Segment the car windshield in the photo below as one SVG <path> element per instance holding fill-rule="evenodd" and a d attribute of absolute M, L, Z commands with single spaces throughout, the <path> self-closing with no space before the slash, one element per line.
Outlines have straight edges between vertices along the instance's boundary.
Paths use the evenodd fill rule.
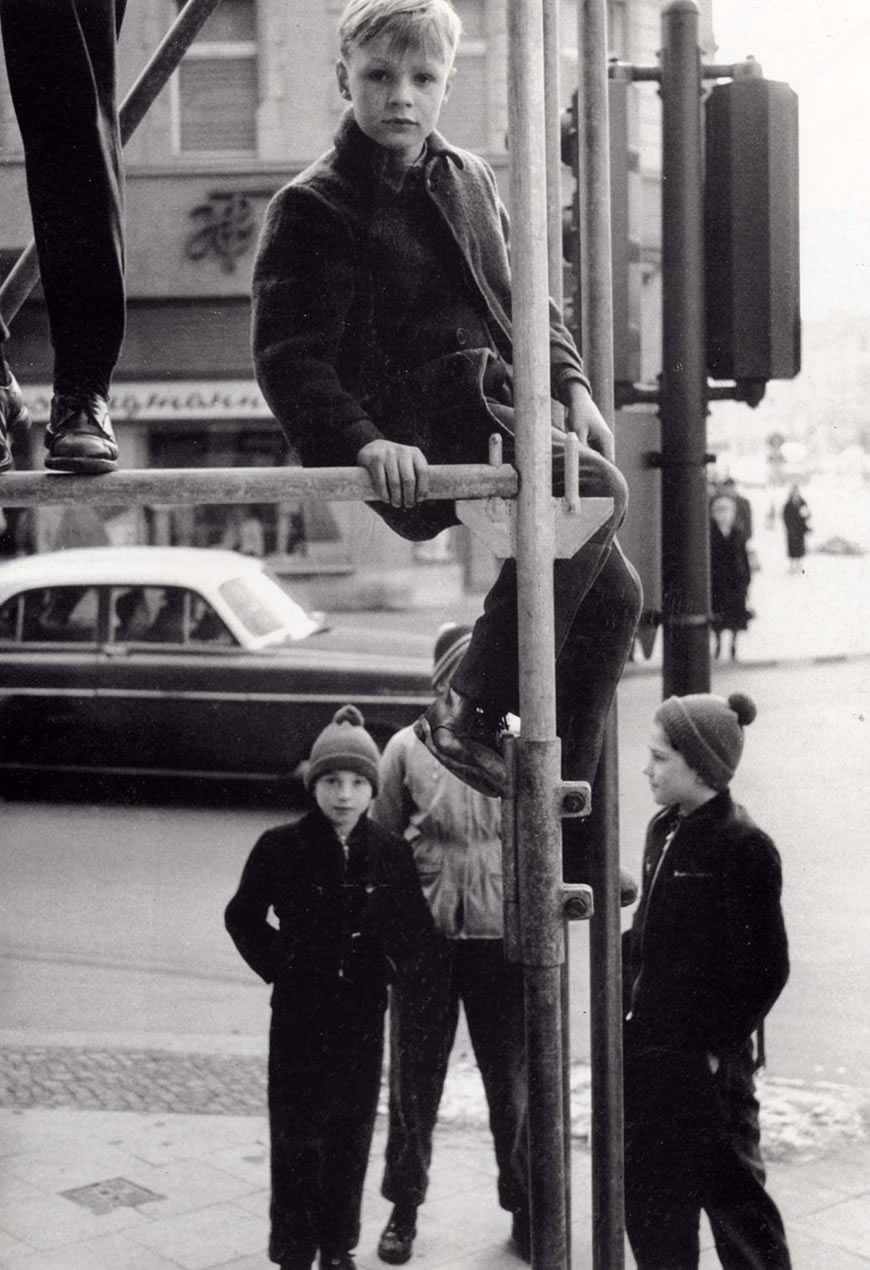
<path fill-rule="evenodd" d="M 300 640 L 319 630 L 319 623 L 289 596 L 276 577 L 264 571 L 234 578 L 220 585 L 219 591 L 242 624 L 257 638 L 273 636 L 281 639 Z"/>

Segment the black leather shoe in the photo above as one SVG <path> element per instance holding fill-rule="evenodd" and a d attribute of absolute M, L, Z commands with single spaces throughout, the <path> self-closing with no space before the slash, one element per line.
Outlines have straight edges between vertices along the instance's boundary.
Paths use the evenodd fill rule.
<path fill-rule="evenodd" d="M 49 452 L 44 463 L 49 469 L 78 474 L 99 474 L 113 471 L 117 466 L 118 448 L 108 413 L 108 405 L 103 397 L 93 393 L 76 395 L 57 395 L 52 399 L 50 420 L 45 433 L 45 445 Z"/>
<path fill-rule="evenodd" d="M 531 1262 L 531 1236 L 530 1219 L 528 1211 L 524 1209 L 519 1209 L 514 1212 L 513 1217 L 510 1242 L 518 1256 L 526 1262 Z"/>
<path fill-rule="evenodd" d="M 11 373 L 7 385 L 0 384 L 0 472 L 8 470 L 13 464 L 11 445 L 13 434 L 25 432 L 30 425 L 30 415 L 24 402 L 20 387 Z"/>
<path fill-rule="evenodd" d="M 414 1239 L 416 1235 L 416 1208 L 404 1209 L 397 1205 L 380 1237 L 377 1250 L 379 1258 L 386 1263 L 393 1265 L 405 1264 L 411 1258 Z"/>
<path fill-rule="evenodd" d="M 445 691 L 414 724 L 414 733 L 439 762 L 469 786 L 481 793 L 493 797 L 504 797 L 508 788 L 507 768 L 499 748 L 499 734 L 503 727 L 503 719 L 498 713 L 464 697 L 449 686 Z"/>
<path fill-rule="evenodd" d="M 339 1252 L 335 1253 L 321 1252 L 319 1260 L 319 1270 L 356 1270 L 356 1263 L 353 1254 L 349 1252 Z"/>

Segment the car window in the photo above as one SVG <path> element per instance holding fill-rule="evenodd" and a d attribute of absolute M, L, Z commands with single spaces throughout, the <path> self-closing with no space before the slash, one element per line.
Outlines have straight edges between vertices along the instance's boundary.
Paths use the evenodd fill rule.
<path fill-rule="evenodd" d="M 233 578 L 221 584 L 219 588 L 221 595 L 247 629 L 257 638 L 276 634 L 295 640 L 304 638 L 318 630 L 318 622 L 295 602 L 272 575 L 264 571 Z"/>
<path fill-rule="evenodd" d="M 236 642 L 232 634 L 212 607 L 197 593 L 178 587 L 147 586 L 113 587 L 111 604 L 113 641 L 117 643 L 139 643 L 173 645 L 205 644 L 212 645 L 232 645 Z"/>
<path fill-rule="evenodd" d="M 27 643 L 79 643 L 96 641 L 99 609 L 99 595 L 96 587 L 47 587 L 25 592 L 7 601 L 0 609 L 0 640 Z"/>

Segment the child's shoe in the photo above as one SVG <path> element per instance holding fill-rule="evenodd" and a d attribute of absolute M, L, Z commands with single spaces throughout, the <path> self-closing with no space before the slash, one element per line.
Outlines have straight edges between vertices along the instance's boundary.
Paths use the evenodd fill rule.
<path fill-rule="evenodd" d="M 379 1258 L 386 1263 L 394 1265 L 404 1264 L 411 1258 L 414 1239 L 416 1235 L 416 1207 L 397 1205 L 393 1208 L 391 1216 L 381 1235 L 377 1249 Z"/>
<path fill-rule="evenodd" d="M 30 427 L 30 417 L 19 386 L 14 376 L 9 371 L 6 384 L 0 382 L 0 473 L 12 467 L 12 444 L 13 436 L 20 436 Z"/>
<path fill-rule="evenodd" d="M 472 788 L 489 797 L 504 797 L 508 791 L 508 773 L 499 745 L 499 736 L 504 727 L 504 718 L 496 711 L 464 697 L 449 686 L 414 724 L 414 733 L 439 762 Z"/>

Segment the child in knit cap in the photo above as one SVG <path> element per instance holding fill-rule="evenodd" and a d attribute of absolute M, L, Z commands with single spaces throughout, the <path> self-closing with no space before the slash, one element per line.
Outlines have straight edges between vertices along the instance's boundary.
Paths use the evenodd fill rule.
<path fill-rule="evenodd" d="M 272 988 L 268 1091 L 272 1179 L 270 1257 L 284 1270 L 309 1270 L 319 1249 L 319 1270 L 353 1270 L 352 1250 L 359 1239 L 361 1200 L 379 1094 L 388 981 L 413 964 L 433 928 L 408 844 L 368 820 L 367 809 L 378 788 L 379 751 L 355 706 L 343 706 L 313 744 L 305 784 L 317 805 L 298 822 L 269 829 L 255 844 L 225 915 L 227 929 L 243 958 Z"/>
<path fill-rule="evenodd" d="M 781 906 L 781 859 L 772 841 L 731 797 L 728 786 L 742 755 L 745 727 L 755 719 L 756 706 L 750 697 L 736 692 L 726 699 L 708 693 L 668 698 L 655 714 L 646 772 L 654 800 L 663 807 L 648 826 L 644 857 L 642 894 L 631 930 L 625 934 L 625 1167 L 627 1231 L 639 1270 L 691 1270 L 698 1266 L 700 1210 L 708 1215 L 722 1266 L 752 1270 L 787 1270 L 791 1265 L 781 1216 L 764 1187 L 765 1174 L 760 1152 L 752 1036 L 779 995 L 788 977 L 788 947 Z"/>

